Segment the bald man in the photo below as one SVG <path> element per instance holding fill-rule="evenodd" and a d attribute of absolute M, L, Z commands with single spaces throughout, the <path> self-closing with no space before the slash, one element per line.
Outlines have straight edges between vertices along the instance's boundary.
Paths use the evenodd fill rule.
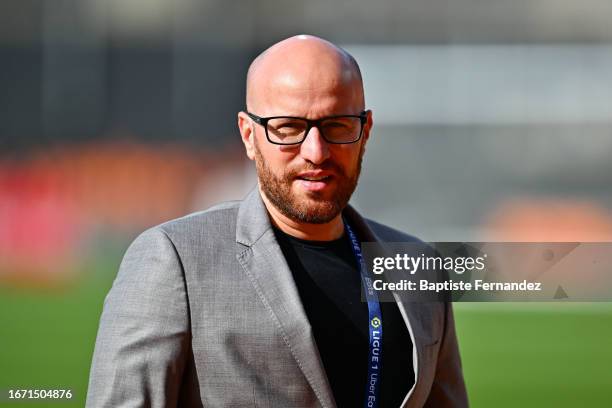
<path fill-rule="evenodd" d="M 275 44 L 255 59 L 248 71 L 246 110 L 238 114 L 238 126 L 247 156 L 255 162 L 259 184 L 243 201 L 226 203 L 152 228 L 139 236 L 129 248 L 104 305 L 91 370 L 87 401 L 88 407 L 195 407 L 463 407 L 467 405 L 451 305 L 438 302 L 421 303 L 381 302 L 373 294 L 362 302 L 361 289 L 368 276 L 360 261 L 360 242 L 413 242 L 417 239 L 362 217 L 348 203 L 358 181 L 364 152 L 373 126 L 372 112 L 366 109 L 361 75 L 355 59 L 341 48 L 313 36 L 296 36 Z"/>

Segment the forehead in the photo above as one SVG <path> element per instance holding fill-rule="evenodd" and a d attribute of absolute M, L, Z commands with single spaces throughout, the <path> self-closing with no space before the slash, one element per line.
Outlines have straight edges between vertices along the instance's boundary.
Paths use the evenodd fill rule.
<path fill-rule="evenodd" d="M 315 119 L 319 117 L 340 114 L 355 114 L 364 110 L 361 86 L 354 81 L 344 81 L 331 77 L 318 79 L 305 77 L 297 78 L 293 76 L 280 76 L 271 79 L 259 89 L 258 109 L 263 116 L 285 115 L 306 117 Z"/>

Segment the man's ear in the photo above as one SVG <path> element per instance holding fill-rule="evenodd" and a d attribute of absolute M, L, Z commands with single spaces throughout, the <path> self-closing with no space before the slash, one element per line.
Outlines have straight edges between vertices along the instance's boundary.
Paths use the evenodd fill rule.
<path fill-rule="evenodd" d="M 371 128 L 372 130 L 373 124 L 373 118 L 372 111 L 367 109 L 366 113 L 367 117 L 367 121 L 364 125 L 363 134 L 363 145 L 365 145 L 369 139 Z"/>
<path fill-rule="evenodd" d="M 245 112 L 238 112 L 238 125 L 241 136 L 242 141 L 245 147 L 246 153 L 250 160 L 255 160 L 255 134 L 252 125 L 252 121 Z"/>

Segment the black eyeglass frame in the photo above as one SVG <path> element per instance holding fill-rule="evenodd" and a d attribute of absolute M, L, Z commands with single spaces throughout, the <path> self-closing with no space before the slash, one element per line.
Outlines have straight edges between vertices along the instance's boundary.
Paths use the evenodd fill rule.
<path fill-rule="evenodd" d="M 364 125 L 367 123 L 367 115 L 370 110 L 364 110 L 358 115 L 338 115 L 330 116 L 314 120 L 311 120 L 306 118 L 293 116 L 281 116 L 261 117 L 247 111 L 244 111 L 251 119 L 264 128 L 267 140 L 272 144 L 285 146 L 292 145 L 297 145 L 303 143 L 312 127 L 317 127 L 320 131 L 321 135 L 326 142 L 332 144 L 350 144 L 358 142 L 362 137 Z M 281 143 L 273 141 L 269 137 L 267 124 L 269 120 L 275 119 L 279 119 L 281 118 L 304 120 L 307 124 L 307 126 L 303 137 L 300 141 L 292 143 Z M 345 118 L 347 117 L 360 118 L 360 130 L 359 135 L 355 140 L 347 142 L 336 142 L 328 140 L 325 135 L 321 130 L 320 126 L 321 122 L 329 119 L 340 118 Z"/>

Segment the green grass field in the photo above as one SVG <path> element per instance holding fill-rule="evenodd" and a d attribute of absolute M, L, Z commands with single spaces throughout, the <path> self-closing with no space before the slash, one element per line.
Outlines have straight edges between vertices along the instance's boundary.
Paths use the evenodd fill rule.
<path fill-rule="evenodd" d="M 456 320 L 465 376 L 471 403 L 475 407 L 609 407 L 612 403 L 612 303 L 545 303 L 483 303 L 479 304 L 455 304 Z"/>
<path fill-rule="evenodd" d="M 455 305 L 456 320 L 466 381 L 472 407 L 604 407 L 612 405 L 612 303 L 586 304 L 513 304 L 472 303 Z M 11 387 L 32 388 L 71 388 L 76 396 L 71 403 L 56 403 L 51 406 L 80 407 L 84 405 L 89 367 L 102 301 L 112 281 L 109 271 L 114 271 L 118 263 L 114 262 L 98 263 L 85 274 L 89 277 L 71 287 L 54 291 L 0 289 L 0 391 Z M 12 403 L 0 400 L 0 406 L 38 407 L 50 405 L 46 403 Z"/>

